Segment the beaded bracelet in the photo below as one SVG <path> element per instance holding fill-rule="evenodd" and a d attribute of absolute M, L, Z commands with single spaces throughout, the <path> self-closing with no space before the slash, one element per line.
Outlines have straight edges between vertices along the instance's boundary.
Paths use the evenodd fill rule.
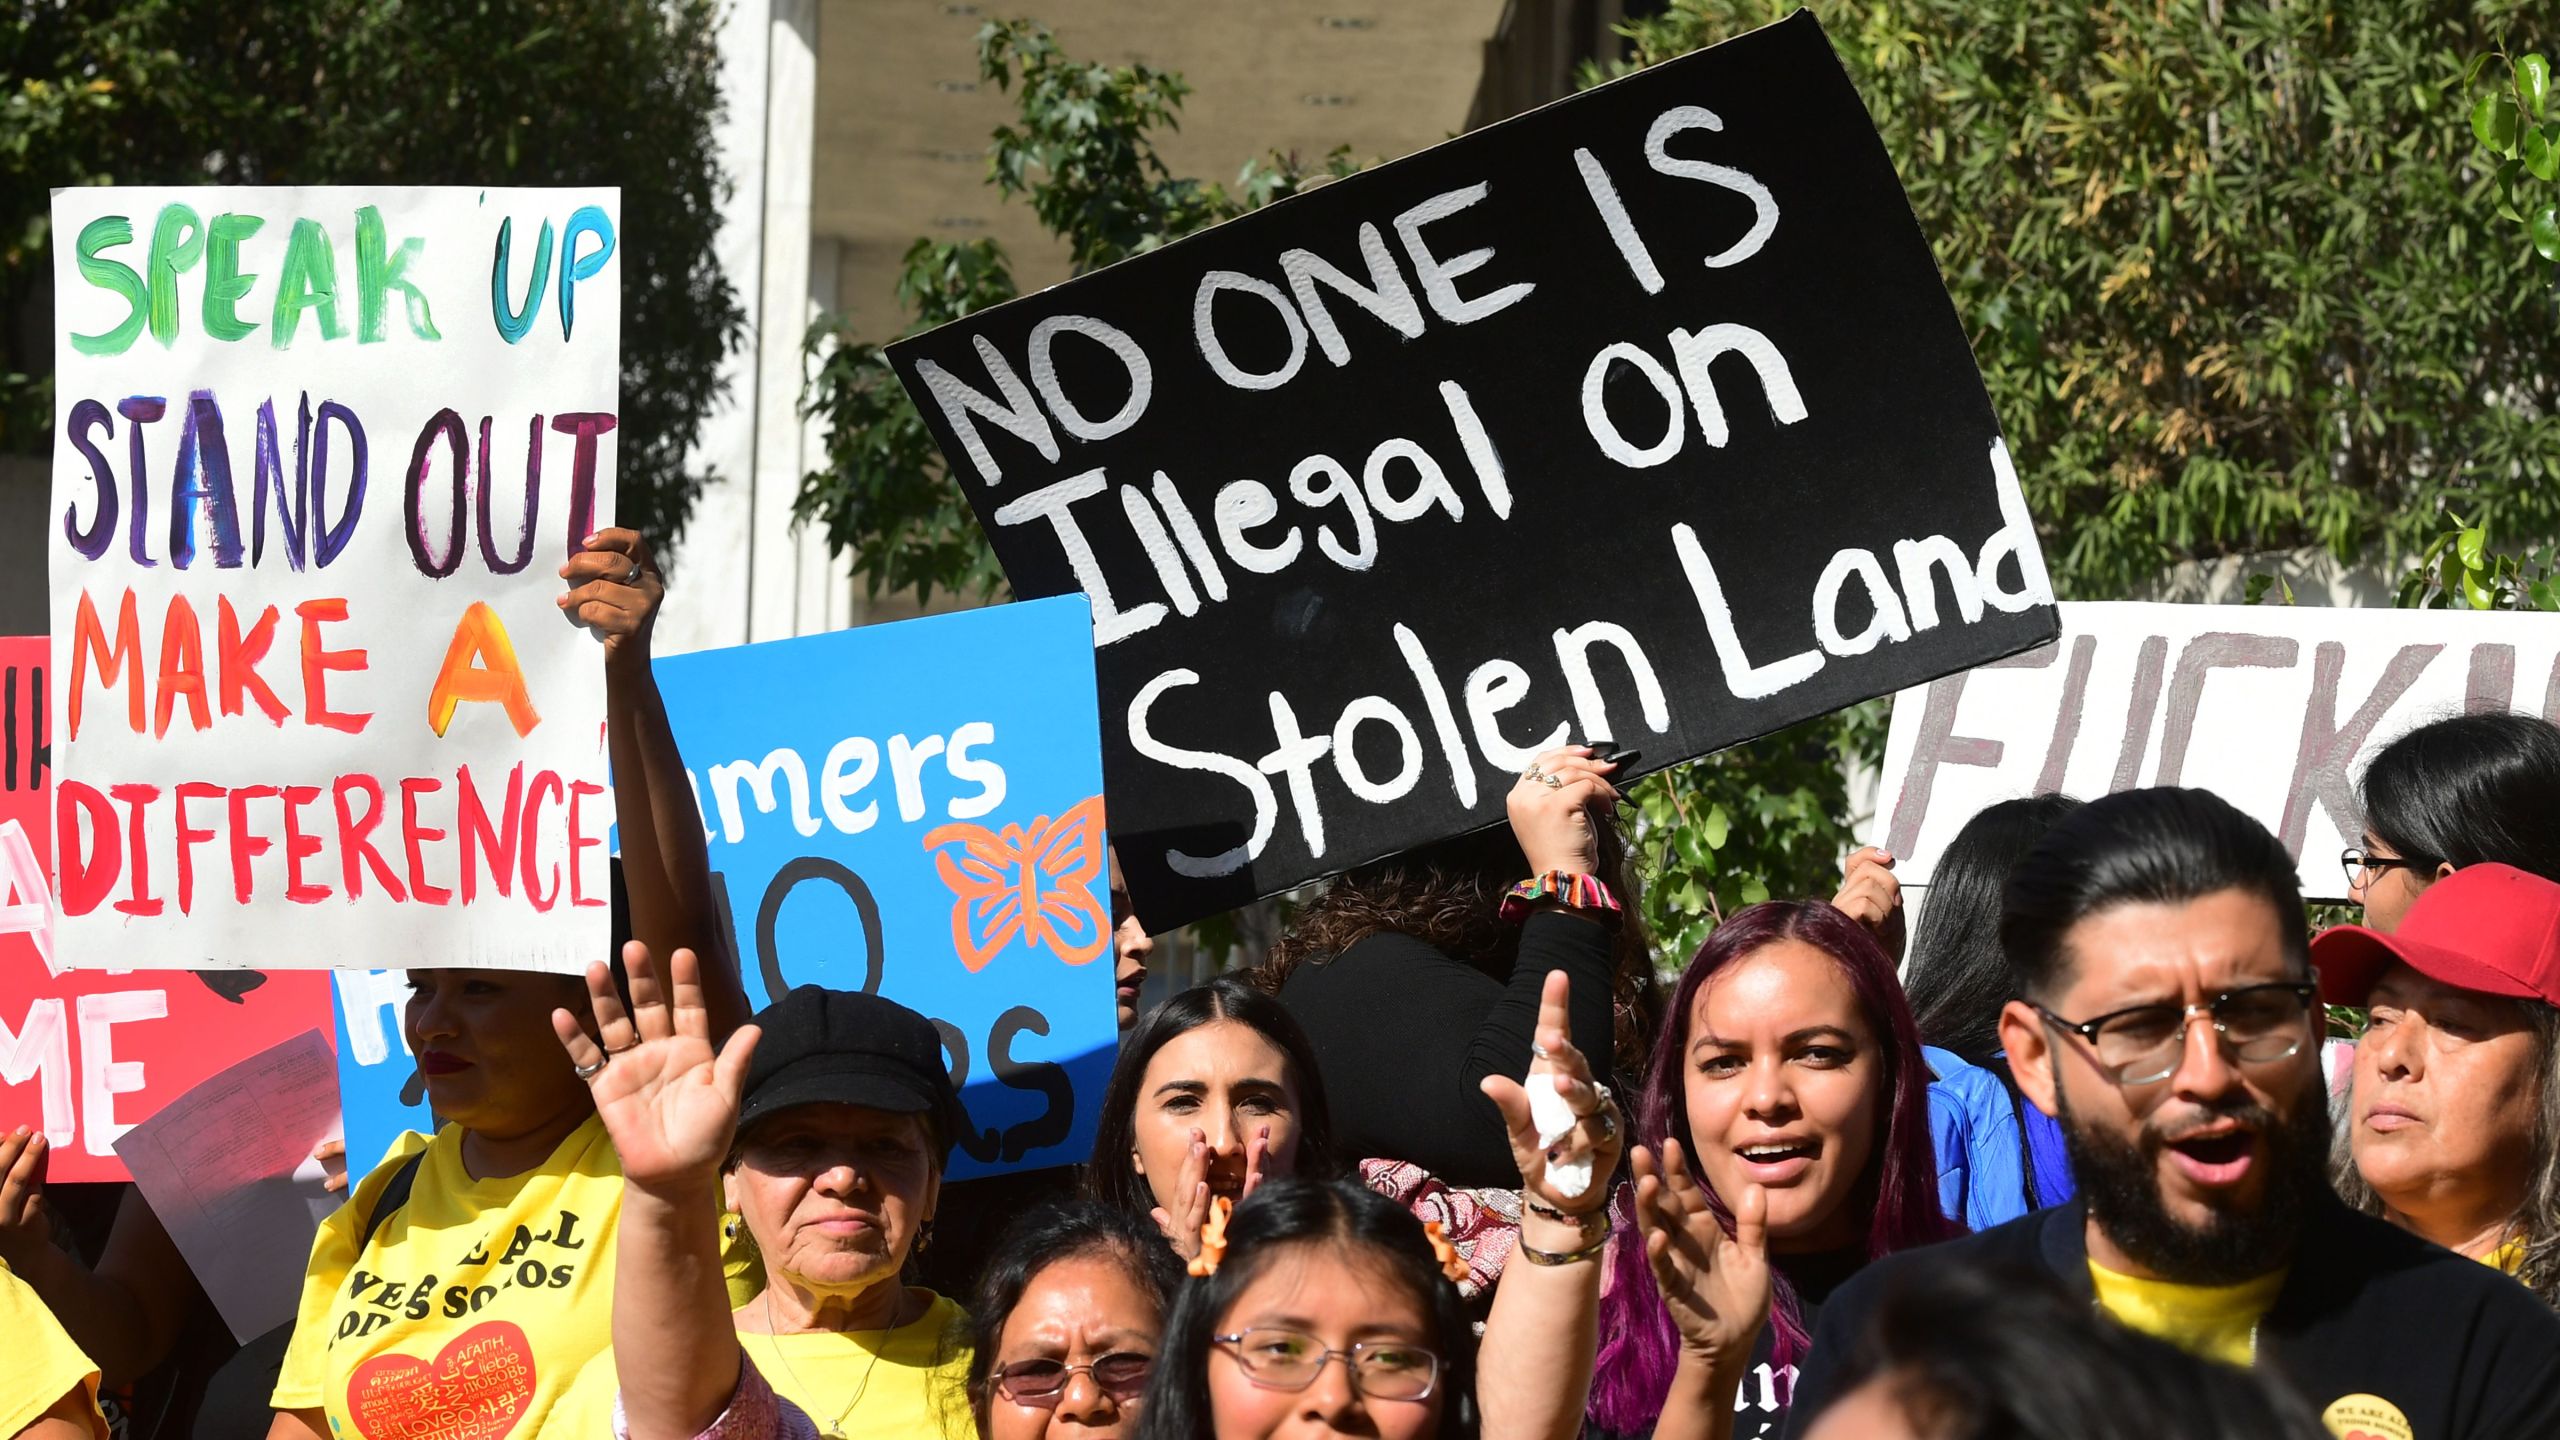
<path fill-rule="evenodd" d="M 1507 923 L 1520 923 L 1531 910 L 1542 904 L 1556 903 L 1580 909 L 1607 912 L 1613 916 L 1622 910 L 1620 902 L 1603 882 L 1592 875 L 1556 870 L 1517 883 L 1502 897 L 1498 914 Z"/>
<path fill-rule="evenodd" d="M 1528 1212 L 1557 1223 L 1570 1225 L 1587 1235 L 1597 1226 L 1605 1226 L 1609 1217 L 1605 1207 L 1580 1214 L 1570 1214 L 1524 1193 L 1522 1206 Z"/>

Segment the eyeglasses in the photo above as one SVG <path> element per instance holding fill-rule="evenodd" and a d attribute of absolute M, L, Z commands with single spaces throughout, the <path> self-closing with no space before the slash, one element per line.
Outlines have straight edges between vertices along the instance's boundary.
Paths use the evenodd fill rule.
<path fill-rule="evenodd" d="M 2251 986 L 2224 992 L 2204 1005 L 2153 1004 L 2113 1012 L 2085 1021 L 2072 1021 L 2039 1004 L 2033 1006 L 2050 1023 L 2080 1035 L 2096 1052 L 2098 1060 L 2124 1085 L 2152 1084 L 2176 1072 L 2192 1017 L 2204 1011 L 2228 1054 L 2239 1062 L 2267 1063 L 2295 1056 L 2309 1039 L 2306 1018 L 2318 994 L 2317 982 L 2286 982 Z"/>
<path fill-rule="evenodd" d="M 1280 1328 L 1254 1328 L 1235 1334 L 1211 1336 L 1212 1341 L 1233 1355 L 1248 1381 L 1263 1388 L 1299 1392 L 1313 1383 L 1330 1360 L 1344 1361 L 1354 1390 L 1364 1397 L 1386 1400 L 1422 1400 L 1432 1395 L 1440 1358 L 1429 1349 L 1398 1341 L 1361 1341 L 1342 1351 L 1327 1349 L 1313 1336 Z"/>
<path fill-rule="evenodd" d="M 999 1368 L 993 1377 L 996 1391 L 1011 1402 L 1051 1409 L 1061 1401 L 1073 1375 L 1080 1373 L 1088 1375 L 1096 1386 L 1122 1402 L 1142 1394 L 1155 1364 L 1154 1356 L 1132 1352 L 1114 1352 L 1084 1365 L 1069 1365 L 1053 1358 L 1024 1359 Z"/>
<path fill-rule="evenodd" d="M 2370 889 L 2380 878 L 2383 872 L 2394 869 L 2426 870 L 2435 862 L 2419 857 L 2400 857 L 2376 855 L 2368 847 L 2350 846 L 2341 851 L 2340 862 L 2351 891 L 2360 892 Z"/>

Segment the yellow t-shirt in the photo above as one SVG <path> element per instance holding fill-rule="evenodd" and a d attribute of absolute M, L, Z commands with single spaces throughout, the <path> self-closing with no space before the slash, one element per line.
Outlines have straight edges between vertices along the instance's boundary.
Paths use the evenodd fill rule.
<path fill-rule="evenodd" d="M 2520 1276 L 2527 1253 L 2526 1240 L 2521 1234 L 2511 1237 L 2492 1250 L 2477 1257 L 2481 1262 L 2510 1276 Z"/>
<path fill-rule="evenodd" d="M 0 1335 L 8 1338 L 0 1347 L 0 1436 L 13 1436 L 30 1427 L 66 1395 L 78 1390 L 86 1400 L 85 1416 L 93 1434 L 103 1440 L 109 1433 L 97 1406 L 99 1371 L 62 1328 L 46 1304 L 0 1260 Z"/>
<path fill-rule="evenodd" d="M 823 1435 L 975 1437 L 963 1389 L 971 1357 L 962 1310 L 953 1300 L 922 1290 L 931 1302 L 920 1319 L 887 1332 L 768 1334 L 738 1331 L 742 1348 L 775 1391 L 808 1414 Z M 541 1440 L 610 1437 L 618 1382 L 610 1349 L 592 1359 L 548 1417 Z"/>
<path fill-rule="evenodd" d="M 2254 1360 L 2256 1327 L 2282 1289 L 2287 1272 L 2279 1271 L 2231 1286 L 2204 1286 L 2143 1279 L 2118 1273 L 2091 1260 L 2089 1265 L 2100 1307 L 2129 1328 L 2170 1342 L 2194 1354 L 2247 1368 Z"/>
<path fill-rule="evenodd" d="M 583 1364 L 609 1343 L 614 1246 L 623 1188 L 619 1159 L 599 1119 L 589 1117 L 540 1166 L 515 1176 L 474 1181 L 462 1165 L 460 1127 L 447 1124 L 431 1141 L 407 1134 L 315 1237 L 295 1330 L 271 1399 L 277 1409 L 323 1408 L 334 1440 L 440 1440 L 534 1430 Z M 360 1256 L 355 1237 L 401 1161 L 424 1146 L 407 1202 L 383 1221 Z"/>

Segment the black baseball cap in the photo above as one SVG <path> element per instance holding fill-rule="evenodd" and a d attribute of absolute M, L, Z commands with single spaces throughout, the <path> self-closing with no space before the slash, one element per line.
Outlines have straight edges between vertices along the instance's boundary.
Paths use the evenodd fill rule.
<path fill-rule="evenodd" d="M 753 1017 L 762 1032 L 748 1072 L 739 1122 L 741 1129 L 760 1118 L 786 1108 L 813 1103 L 847 1104 L 896 1113 L 927 1113 L 934 1119 L 945 1154 L 967 1123 L 945 1065 L 941 1038 L 933 1023 L 912 1009 L 878 996 L 804 984 Z"/>

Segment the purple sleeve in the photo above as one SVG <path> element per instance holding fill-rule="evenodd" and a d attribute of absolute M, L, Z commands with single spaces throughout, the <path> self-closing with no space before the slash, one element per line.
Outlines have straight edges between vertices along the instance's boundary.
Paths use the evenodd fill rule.
<path fill-rule="evenodd" d="M 726 1408 L 694 1440 L 818 1440 L 817 1428 L 804 1411 L 776 1393 L 742 1349 L 738 1383 Z M 614 1440 L 629 1440 L 628 1424 L 617 1393 L 614 1414 Z"/>

